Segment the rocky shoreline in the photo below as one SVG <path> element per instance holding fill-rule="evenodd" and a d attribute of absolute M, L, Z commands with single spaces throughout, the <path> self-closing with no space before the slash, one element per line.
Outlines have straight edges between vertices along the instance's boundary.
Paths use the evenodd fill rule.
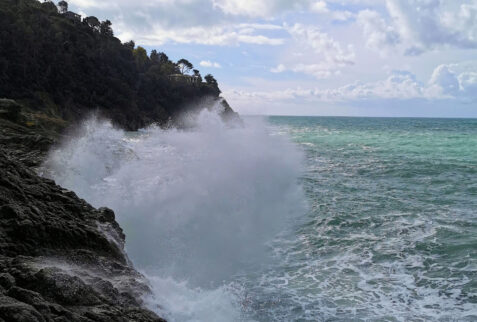
<path fill-rule="evenodd" d="M 18 111 L 17 103 L 3 100 L 0 116 L 0 321 L 164 321 L 153 312 L 145 308 L 142 297 L 150 292 L 147 282 L 142 275 L 135 270 L 124 251 L 125 236 L 115 219 L 114 211 L 106 208 L 95 209 L 85 201 L 77 197 L 75 193 L 56 185 L 54 181 L 38 176 L 33 170 L 40 165 L 50 148 L 61 136 L 60 132 L 51 124 L 52 120 L 39 120 L 20 113 L 9 113 L 9 108 Z"/>
<path fill-rule="evenodd" d="M 125 237 L 115 218 L 113 210 L 104 208 L 96 209 L 69 191 L 36 174 L 50 148 L 62 139 L 75 125 L 92 114 L 109 119 L 116 126 L 133 131 L 151 124 L 180 127 L 183 115 L 211 107 L 196 103 L 207 100 L 213 102 L 218 114 L 225 121 L 241 122 L 240 118 L 221 96 L 217 80 L 210 74 L 203 76 L 186 60 L 172 61 L 165 53 L 146 49 L 130 41 L 123 43 L 115 36 L 109 20 L 100 22 L 95 16 L 83 17 L 67 10 L 67 3 L 61 0 L 60 9 L 51 1 L 23 0 L 6 0 L 0 2 L 0 109 L 0 322 L 23 321 L 165 321 L 144 307 L 142 299 L 150 291 L 147 282 L 134 268 L 124 252 Z"/>

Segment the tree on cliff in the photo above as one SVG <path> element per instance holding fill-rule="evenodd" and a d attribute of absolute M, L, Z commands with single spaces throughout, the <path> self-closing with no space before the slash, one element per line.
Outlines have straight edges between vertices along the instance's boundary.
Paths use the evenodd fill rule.
<path fill-rule="evenodd" d="M 100 32 L 100 28 L 101 24 L 97 17 L 91 16 L 90 16 L 83 19 L 83 22 L 95 31 Z"/>
<path fill-rule="evenodd" d="M 136 47 L 134 41 L 123 43 L 113 36 L 113 31 L 108 20 L 101 23 L 96 17 L 86 17 L 83 24 L 70 18 L 73 14 L 69 16 L 59 13 L 57 7 L 51 2 L 40 2 L 36 0 L 0 0 L 0 96 L 18 100 L 34 110 L 41 111 L 51 116 L 70 120 L 78 118 L 92 110 L 99 109 L 116 123 L 133 128 L 137 128 L 152 120 L 164 120 L 181 113 L 181 109 L 193 100 L 206 96 L 217 97 L 220 92 L 217 87 L 202 83 L 196 86 L 170 80 L 169 75 L 182 72 L 189 73 L 193 68 L 192 64 L 185 59 L 180 61 L 185 63 L 182 70 L 163 53 L 152 50 L 149 57 L 144 48 Z"/>
<path fill-rule="evenodd" d="M 163 64 L 169 61 L 169 59 L 167 55 L 165 53 L 161 52 L 157 52 L 157 50 L 152 50 L 150 55 L 150 59 L 153 64 Z"/>
<path fill-rule="evenodd" d="M 133 51 L 135 47 L 135 42 L 132 40 L 129 41 L 124 43 L 124 46 L 130 50 Z"/>
<path fill-rule="evenodd" d="M 216 79 L 211 74 L 207 74 L 204 78 L 206 82 L 207 86 L 213 90 L 216 94 L 217 95 L 219 95 L 221 92 L 218 86 L 218 83 Z"/>
<path fill-rule="evenodd" d="M 154 49 L 155 50 L 152 50 L 149 59 L 150 57 L 151 62 L 155 64 L 159 64 L 160 62 L 160 57 L 158 51 Z"/>
<path fill-rule="evenodd" d="M 193 71 L 195 77 L 197 77 L 199 83 L 202 82 L 202 78 L 199 70 L 195 69 Z"/>
<path fill-rule="evenodd" d="M 177 63 L 177 64 L 179 67 L 181 74 L 188 74 L 194 67 L 188 60 L 184 59 L 180 59 Z"/>
<path fill-rule="evenodd" d="M 208 74 L 204 77 L 205 79 L 207 84 L 215 86 L 219 85 L 218 84 L 217 80 L 210 74 Z"/>
<path fill-rule="evenodd" d="M 100 29 L 101 34 L 112 37 L 114 35 L 113 31 L 111 27 L 112 24 L 110 20 L 106 20 L 106 21 L 101 22 Z"/>
<path fill-rule="evenodd" d="M 137 48 L 133 50 L 133 54 L 135 58 L 136 64 L 136 65 L 140 71 L 145 71 L 149 62 L 149 59 L 147 55 L 147 52 L 143 47 L 139 46 Z"/>
<path fill-rule="evenodd" d="M 170 61 L 168 57 L 165 53 L 161 52 L 159 54 L 159 61 L 162 65 L 163 64 L 167 62 L 171 62 Z"/>
<path fill-rule="evenodd" d="M 65 1 L 61 1 L 58 3 L 59 11 L 59 12 L 63 14 L 67 12 L 68 10 L 68 3 Z"/>

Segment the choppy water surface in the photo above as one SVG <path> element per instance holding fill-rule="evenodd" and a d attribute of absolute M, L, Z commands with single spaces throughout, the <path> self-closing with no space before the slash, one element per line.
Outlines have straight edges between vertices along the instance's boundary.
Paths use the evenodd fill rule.
<path fill-rule="evenodd" d="M 250 285 L 259 299 L 251 305 L 259 320 L 402 321 L 477 321 L 477 120 L 435 119 L 333 118 L 271 117 L 269 121 L 274 132 L 288 135 L 304 149 L 306 157 L 306 171 L 301 180 L 310 206 L 309 212 L 293 233 L 274 244 L 281 264 L 258 278 L 260 282 L 257 286 Z"/>
<path fill-rule="evenodd" d="M 263 123 L 247 118 L 245 128 L 228 129 L 206 114 L 195 131 L 163 130 L 152 128 L 133 134 L 115 130 L 108 123 L 88 122 L 78 137 L 53 151 L 45 167 L 50 176 L 95 205 L 112 207 L 127 235 L 127 251 L 134 263 L 149 276 L 156 296 L 147 300 L 152 308 L 173 321 L 477 321 L 477 120 L 284 117 L 270 117 Z"/>

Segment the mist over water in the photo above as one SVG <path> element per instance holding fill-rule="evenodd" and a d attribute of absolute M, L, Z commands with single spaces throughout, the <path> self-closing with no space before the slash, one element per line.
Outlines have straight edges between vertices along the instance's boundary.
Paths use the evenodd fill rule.
<path fill-rule="evenodd" d="M 303 156 L 293 144 L 281 136 L 271 136 L 260 119 L 249 120 L 244 127 L 232 128 L 223 123 L 217 115 L 211 112 L 202 112 L 197 118 L 193 127 L 187 130 L 164 130 L 153 126 L 131 134 L 113 128 L 109 122 L 89 119 L 73 138 L 52 152 L 45 166 L 49 175 L 59 184 L 70 189 L 95 206 L 108 206 L 116 212 L 117 218 L 126 234 L 126 251 L 136 267 L 148 274 L 156 290 L 157 304 L 161 305 L 170 319 L 181 321 L 189 320 L 214 321 L 237 320 L 240 305 L 239 300 L 240 287 L 231 285 L 234 276 L 260 269 L 271 260 L 267 243 L 292 223 L 296 217 L 304 213 L 304 196 L 298 180 L 302 167 Z"/>
<path fill-rule="evenodd" d="M 294 117 L 247 118 L 243 128 L 228 128 L 212 113 L 207 112 L 194 119 L 187 130 L 163 130 L 152 127 L 133 134 L 116 130 L 108 123 L 89 120 L 73 139 L 52 152 L 44 168 L 58 183 L 72 189 L 96 206 L 108 206 L 115 210 L 119 221 L 127 234 L 127 253 L 137 267 L 147 274 L 155 295 L 147 299 L 149 306 L 171 321 L 477 321 L 477 148 L 477 120 L 334 118 Z"/>

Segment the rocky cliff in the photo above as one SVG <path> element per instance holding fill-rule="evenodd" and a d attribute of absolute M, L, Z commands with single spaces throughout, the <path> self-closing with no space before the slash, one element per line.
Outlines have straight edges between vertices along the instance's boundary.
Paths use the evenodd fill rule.
<path fill-rule="evenodd" d="M 155 314 L 144 307 L 141 298 L 149 292 L 147 282 L 132 266 L 123 250 L 125 237 L 115 218 L 114 212 L 106 208 L 96 209 L 70 191 L 62 188 L 50 180 L 38 176 L 33 169 L 41 163 L 49 148 L 60 137 L 54 126 L 61 127 L 57 120 L 41 119 L 20 111 L 16 102 L 3 100 L 0 103 L 0 321 L 164 321 Z"/>
<path fill-rule="evenodd" d="M 142 298 L 150 292 L 146 281 L 133 267 L 123 250 L 125 236 L 115 220 L 114 211 L 104 208 L 96 209 L 70 191 L 60 187 L 50 180 L 38 176 L 34 170 L 42 163 L 49 149 L 67 133 L 69 128 L 92 113 L 111 119 L 115 125 L 128 130 L 136 130 L 149 124 L 181 126 L 180 119 L 183 114 L 196 111 L 205 107 L 190 103 L 210 99 L 224 120 L 240 121 L 239 117 L 221 97 L 218 84 L 212 75 L 205 76 L 203 81 L 198 70 L 194 70 L 194 84 L 180 80 L 191 76 L 180 72 L 181 61 L 173 62 L 163 53 L 152 51 L 149 55 L 144 48 L 135 46 L 134 42 L 123 43 L 115 37 L 109 21 L 100 22 L 94 17 L 81 18 L 73 13 L 61 13 L 51 1 L 23 0 L 1 0 L 0 8 L 0 321 L 164 321 L 143 306 Z"/>

